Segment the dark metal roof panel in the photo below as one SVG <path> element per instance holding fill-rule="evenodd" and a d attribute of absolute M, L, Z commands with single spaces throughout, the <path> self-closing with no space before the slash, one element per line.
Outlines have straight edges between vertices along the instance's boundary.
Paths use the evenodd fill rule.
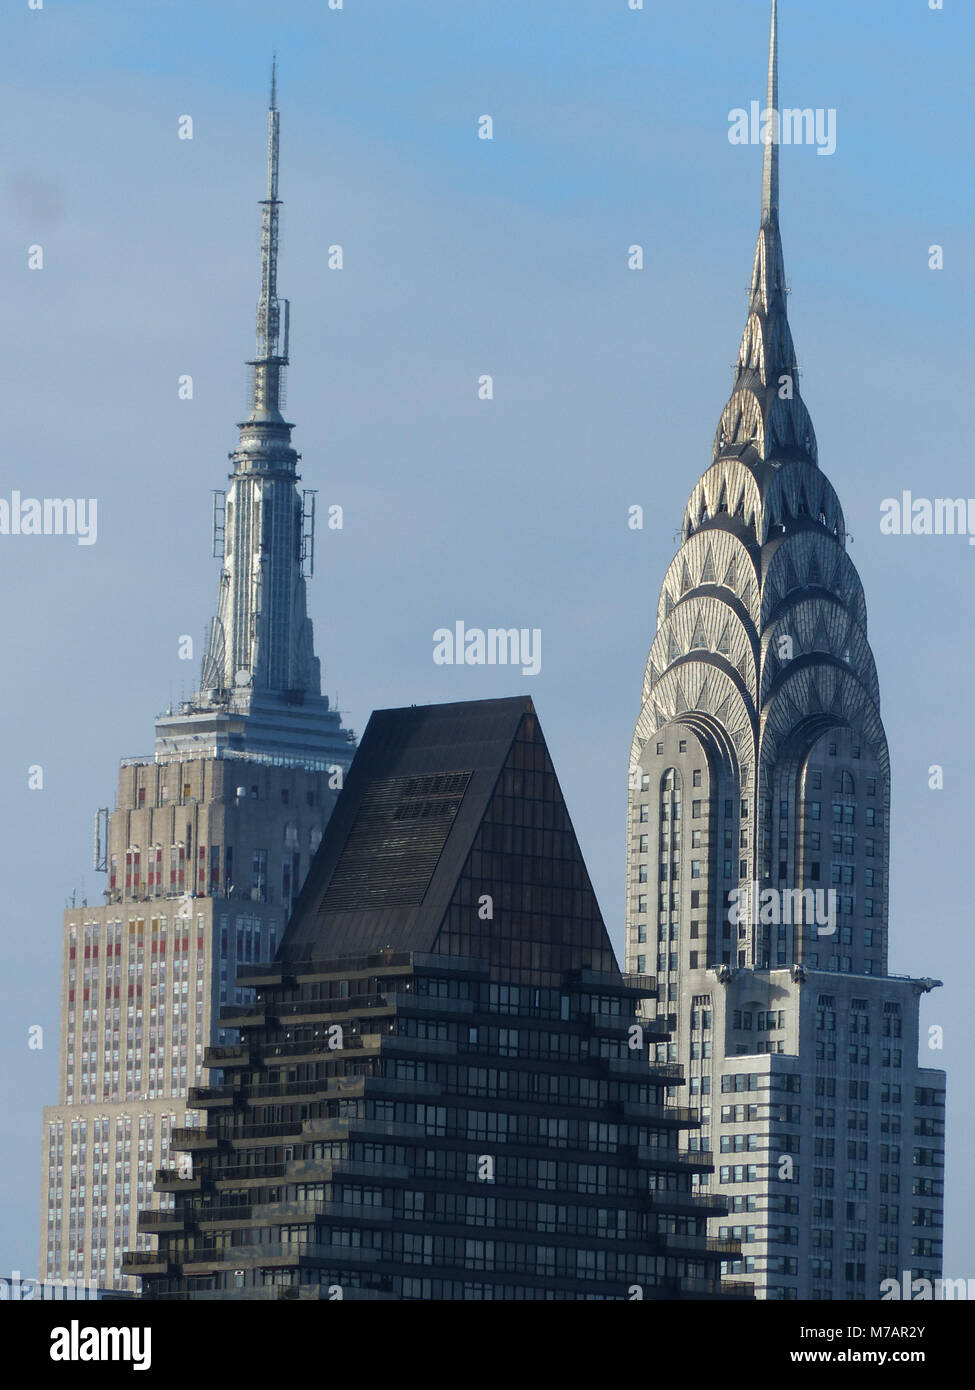
<path fill-rule="evenodd" d="M 535 711 L 529 696 L 379 711 L 372 715 L 279 949 L 280 959 L 304 959 L 391 947 L 397 950 L 431 950 L 455 885 L 523 717 Z"/>

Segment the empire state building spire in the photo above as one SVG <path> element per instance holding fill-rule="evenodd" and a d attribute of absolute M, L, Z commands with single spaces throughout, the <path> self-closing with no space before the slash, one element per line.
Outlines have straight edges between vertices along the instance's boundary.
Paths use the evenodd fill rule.
<path fill-rule="evenodd" d="M 267 195 L 262 205 L 261 254 L 261 290 L 257 313 L 257 339 L 256 360 L 252 363 L 254 374 L 251 421 L 260 420 L 276 423 L 284 423 L 280 411 L 283 370 L 288 361 L 288 332 L 289 306 L 287 300 L 279 301 L 277 295 L 277 268 L 280 200 L 278 194 L 280 116 L 276 106 L 276 56 L 273 61 L 268 116 Z M 282 303 L 283 307 L 283 342 L 282 337 Z"/>
<path fill-rule="evenodd" d="M 223 561 L 216 608 L 202 665 L 200 689 L 193 699 L 157 722 L 157 737 L 167 750 L 204 736 L 238 751 L 276 751 L 281 747 L 315 749 L 339 739 L 347 752 L 348 741 L 321 690 L 320 664 L 314 652 L 312 626 L 306 611 L 306 582 L 313 570 L 315 493 L 299 489 L 298 455 L 291 442 L 293 426 L 284 417 L 284 372 L 289 360 L 289 303 L 278 296 L 280 114 L 277 107 L 276 58 L 272 66 L 268 116 L 266 197 L 261 201 L 261 261 L 255 357 L 249 364 L 252 375 L 248 417 L 239 424 L 239 443 L 229 456 L 233 466 L 228 489 L 215 495 L 213 536 L 215 556 Z"/>

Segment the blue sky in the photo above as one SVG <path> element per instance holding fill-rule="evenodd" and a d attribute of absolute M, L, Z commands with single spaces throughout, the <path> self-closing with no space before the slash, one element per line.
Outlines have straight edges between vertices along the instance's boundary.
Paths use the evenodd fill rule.
<path fill-rule="evenodd" d="M 199 670 L 177 659 L 177 637 L 204 632 L 217 591 L 209 548 L 210 489 L 223 485 L 252 352 L 269 53 L 279 51 L 282 131 L 280 291 L 293 301 L 289 408 L 306 484 L 345 509 L 345 530 L 321 533 L 310 603 L 327 689 L 360 732 L 373 707 L 530 692 L 536 703 L 614 941 L 622 943 L 625 768 L 660 586 L 688 494 L 707 465 L 741 330 L 759 212 L 761 150 L 728 144 L 728 112 L 763 96 L 768 0 L 710 0 L 629 11 L 625 0 L 346 0 L 341 12 L 314 1 L 46 0 L 41 12 L 10 0 L 0 17 L 6 79 L 0 97 L 0 282 L 4 304 L 0 375 L 6 389 L 0 492 L 99 498 L 99 542 L 0 536 L 3 664 L 0 802 L 7 867 L 0 1263 L 36 1270 L 40 1104 L 56 1101 L 61 913 L 73 888 L 101 895 L 90 865 L 92 810 L 113 801 L 118 757 L 150 750 L 153 717 Z M 837 109 L 837 153 L 782 149 L 782 218 L 792 323 L 824 470 L 840 493 L 865 591 L 893 765 L 891 969 L 945 980 L 922 1004 L 922 1022 L 943 1025 L 949 1090 L 946 1274 L 973 1275 L 975 1203 L 964 1175 L 974 1137 L 970 969 L 975 553 L 961 538 L 880 536 L 879 502 L 907 487 L 922 496 L 975 496 L 969 465 L 973 287 L 970 72 L 975 18 L 958 0 L 933 13 L 925 0 L 780 0 L 782 103 Z M 433 665 L 432 632 L 462 617 L 471 625 L 541 627 L 542 674 Z M 644 245 L 645 271 L 626 270 L 626 247 Z M 346 268 L 329 272 L 324 248 L 342 243 Z M 45 1051 L 27 1051 L 27 1028 L 45 1026 Z M 474 384 L 492 373 L 496 399 L 479 403 Z M 177 377 L 194 375 L 194 401 L 177 400 Z M 30 763 L 44 765 L 44 791 L 27 790 Z M 626 529 L 632 503 L 645 506 L 645 530 Z M 31 244 L 44 245 L 44 271 L 26 270 Z M 493 115 L 494 141 L 475 138 L 480 114 Z M 944 765 L 944 791 L 927 789 L 930 764 Z M 176 139 L 179 115 L 193 115 L 194 140 Z M 945 270 L 927 269 L 931 244 L 944 246 Z"/>

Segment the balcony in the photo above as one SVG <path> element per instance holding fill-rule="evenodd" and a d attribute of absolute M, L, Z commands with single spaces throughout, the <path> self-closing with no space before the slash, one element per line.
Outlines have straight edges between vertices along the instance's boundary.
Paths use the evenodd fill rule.
<path fill-rule="evenodd" d="M 636 1157 L 642 1162 L 650 1162 L 656 1166 L 656 1159 L 666 1160 L 666 1167 L 671 1165 L 684 1169 L 709 1172 L 714 1168 L 713 1155 L 709 1152 L 691 1152 L 669 1148 L 649 1146 L 639 1146 L 636 1151 Z"/>
<path fill-rule="evenodd" d="M 355 1266 L 379 1262 L 382 1257 L 380 1250 L 365 1247 L 355 1248 L 310 1242 L 290 1242 L 285 1244 L 273 1243 L 196 1250 L 188 1252 L 182 1257 L 185 1269 L 197 1273 L 238 1268 L 246 1268 L 277 1263 L 296 1264 L 300 1260 L 306 1260 Z"/>
<path fill-rule="evenodd" d="M 193 1109 L 225 1109 L 232 1108 L 235 1102 L 235 1096 L 218 1087 L 190 1087 L 187 1094 L 187 1107 Z"/>
<path fill-rule="evenodd" d="M 286 972 L 281 963 L 262 963 L 240 964 L 235 975 L 235 984 L 240 987 L 261 987 L 269 984 L 276 985 L 282 984 L 286 978 L 293 979 L 293 973 L 290 969 Z"/>
<path fill-rule="evenodd" d="M 720 1284 L 720 1290 L 723 1298 L 732 1298 L 748 1300 L 754 1299 L 755 1284 L 751 1283 L 739 1283 L 723 1279 Z"/>
<path fill-rule="evenodd" d="M 657 1238 L 664 1241 L 668 1250 L 677 1250 L 695 1253 L 708 1253 L 721 1255 L 731 1258 L 742 1258 L 741 1244 L 739 1240 L 717 1238 L 695 1233 L 679 1232 L 656 1232 Z"/>
<path fill-rule="evenodd" d="M 664 1106 L 625 1101 L 620 1105 L 621 1112 L 626 1118 L 651 1121 L 655 1124 L 681 1128 L 699 1128 L 701 1124 L 699 1111 L 695 1108 L 668 1105 Z"/>
<path fill-rule="evenodd" d="M 649 1207 L 654 1211 L 719 1215 L 726 1215 L 728 1211 L 728 1199 L 719 1194 L 655 1189 L 646 1194 Z"/>
<path fill-rule="evenodd" d="M 122 1272 L 140 1277 L 168 1277 L 173 1274 L 174 1268 L 170 1261 L 160 1252 L 132 1251 L 124 1251 L 122 1258 Z"/>
<path fill-rule="evenodd" d="M 170 1142 L 170 1151 L 183 1152 L 193 1152 L 216 1151 L 220 1142 L 217 1135 L 201 1128 L 174 1128 L 171 1133 Z"/>
<path fill-rule="evenodd" d="M 237 1028 L 262 1027 L 266 1025 L 267 1017 L 266 1007 L 264 1003 L 247 1005 L 241 1004 L 228 1004 L 221 1007 L 220 1012 L 220 1026 L 226 1028 Z"/>
<path fill-rule="evenodd" d="M 646 995 L 656 995 L 657 989 L 657 979 L 655 975 L 631 973 L 624 973 L 623 980 L 628 990 L 636 990 Z"/>
<path fill-rule="evenodd" d="M 156 1171 L 154 1182 L 154 1190 L 158 1192 L 177 1193 L 197 1193 L 201 1191 L 202 1181 L 199 1175 L 191 1177 L 181 1177 L 176 1169 L 160 1169 Z"/>
<path fill-rule="evenodd" d="M 205 1049 L 203 1065 L 208 1068 L 226 1070 L 239 1067 L 244 1068 L 252 1068 L 259 1065 L 259 1060 L 253 1055 L 249 1046 L 245 1044 L 234 1044 L 209 1047 Z"/>
<path fill-rule="evenodd" d="M 157 1234 L 161 1232 L 181 1232 L 185 1230 L 186 1217 L 183 1211 L 177 1210 L 143 1210 L 138 1213 L 137 1220 L 137 1232 L 145 1234 Z"/>
<path fill-rule="evenodd" d="M 233 1143 L 243 1140 L 279 1138 L 284 1137 L 290 1138 L 298 1136 L 305 1132 L 304 1127 L 310 1122 L 299 1120 L 290 1120 L 267 1123 L 242 1125 L 235 1129 L 231 1138 Z"/>
<path fill-rule="evenodd" d="M 680 1063 L 670 1062 L 666 1063 L 658 1062 L 651 1062 L 649 1068 L 650 1081 L 659 1080 L 664 1081 L 670 1084 L 677 1084 L 684 1083 L 686 1079 L 683 1067 Z"/>

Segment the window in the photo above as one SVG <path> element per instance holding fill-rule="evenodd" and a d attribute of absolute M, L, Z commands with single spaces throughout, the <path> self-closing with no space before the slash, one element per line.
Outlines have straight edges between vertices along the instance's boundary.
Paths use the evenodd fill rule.
<path fill-rule="evenodd" d="M 252 859 L 252 882 L 251 895 L 253 901 L 267 901 L 267 869 L 268 851 L 264 849 L 254 849 Z"/>
<path fill-rule="evenodd" d="M 701 787 L 702 783 L 702 769 L 694 769 L 692 776 L 692 785 L 695 787 Z"/>
<path fill-rule="evenodd" d="M 821 803 L 814 801 L 809 803 L 809 818 L 813 820 L 817 820 L 821 819 Z"/>
<path fill-rule="evenodd" d="M 687 749 L 687 745 L 686 740 L 679 740 L 679 753 L 686 753 Z"/>

